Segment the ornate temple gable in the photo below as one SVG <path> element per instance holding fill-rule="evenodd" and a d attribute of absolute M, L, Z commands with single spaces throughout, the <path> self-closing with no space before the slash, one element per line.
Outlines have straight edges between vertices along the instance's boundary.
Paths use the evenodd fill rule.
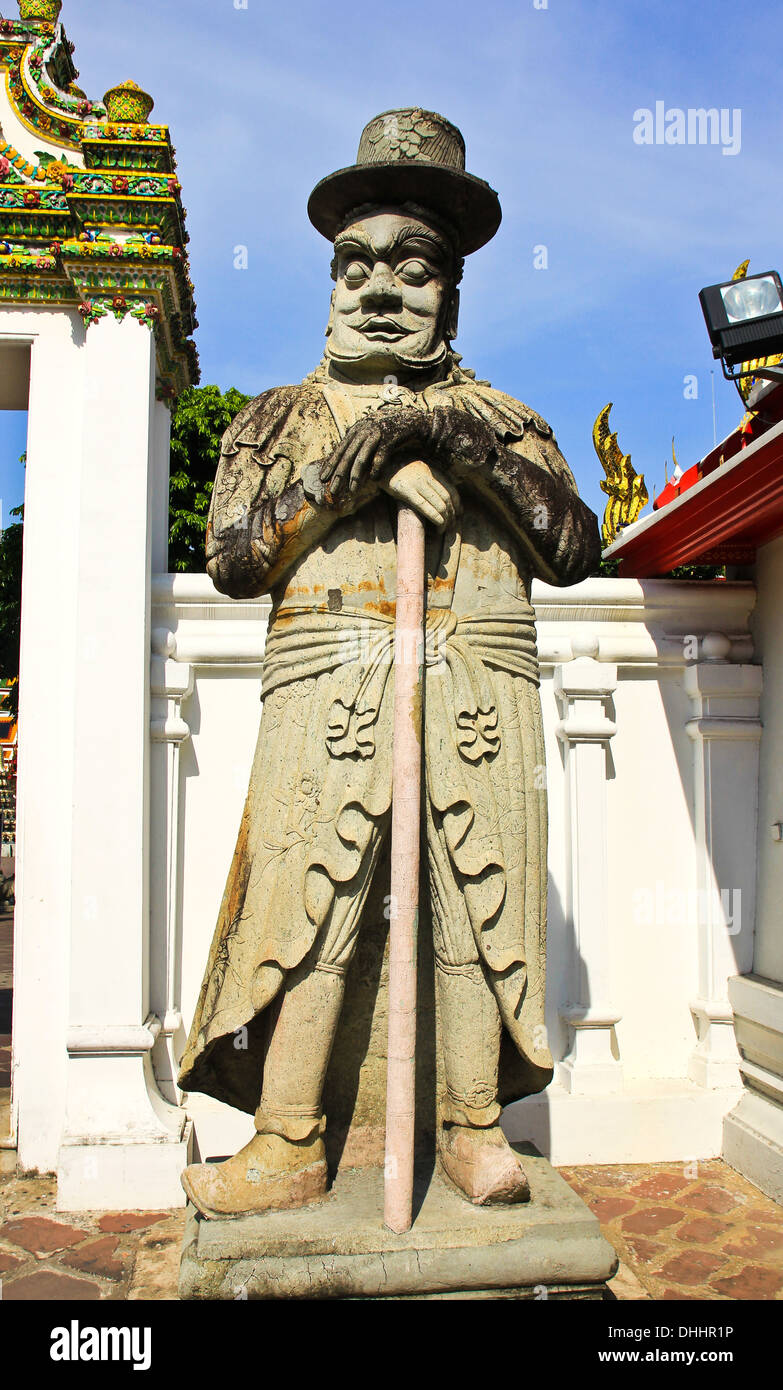
<path fill-rule="evenodd" d="M 154 100 L 129 81 L 109 90 L 102 101 L 91 101 L 76 84 L 78 73 L 72 61 L 73 48 L 59 19 L 61 0 L 19 0 L 20 18 L 0 18 L 0 63 L 4 90 L 0 90 L 0 302 L 77 308 L 88 326 L 110 312 L 120 319 L 129 313 L 151 328 L 156 337 L 160 393 L 171 399 L 199 378 L 197 351 L 191 337 L 197 325 L 186 247 L 185 215 L 168 126 L 148 123 Z"/>

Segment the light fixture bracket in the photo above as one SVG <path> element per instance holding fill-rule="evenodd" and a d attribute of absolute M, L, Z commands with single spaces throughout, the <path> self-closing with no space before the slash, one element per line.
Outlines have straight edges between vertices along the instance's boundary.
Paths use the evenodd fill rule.
<path fill-rule="evenodd" d="M 724 376 L 726 380 L 735 383 L 748 377 L 755 377 L 778 383 L 783 382 L 783 365 L 773 366 L 757 366 L 749 370 L 734 372 L 730 371 L 724 359 L 720 358 Z"/>

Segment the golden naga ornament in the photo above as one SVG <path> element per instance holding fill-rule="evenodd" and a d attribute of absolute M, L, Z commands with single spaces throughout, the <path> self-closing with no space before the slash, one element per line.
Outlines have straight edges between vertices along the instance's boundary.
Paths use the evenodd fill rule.
<path fill-rule="evenodd" d="M 635 521 L 649 498 L 643 475 L 637 474 L 631 463 L 631 456 L 623 454 L 617 442 L 617 433 L 610 430 L 609 417 L 614 404 L 610 402 L 598 415 L 593 428 L 593 441 L 596 452 L 606 474 L 606 478 L 600 482 L 600 487 L 609 497 L 602 524 L 602 537 L 605 548 L 612 544 L 621 528 Z"/>
<path fill-rule="evenodd" d="M 753 359 L 742 363 L 742 372 L 752 372 L 761 367 L 777 365 L 783 361 L 783 354 L 778 354 L 767 358 Z M 758 384 L 756 376 L 745 376 L 738 380 L 737 385 L 743 400 L 747 401 L 754 387 Z M 732 277 L 732 281 L 740 281 L 745 279 L 751 262 L 747 259 L 737 267 Z M 748 420 L 747 414 L 742 423 Z"/>

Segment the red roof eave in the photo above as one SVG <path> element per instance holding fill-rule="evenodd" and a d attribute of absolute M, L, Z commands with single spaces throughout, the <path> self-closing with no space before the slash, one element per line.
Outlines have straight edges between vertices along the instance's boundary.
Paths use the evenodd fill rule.
<path fill-rule="evenodd" d="M 747 545 L 753 550 L 783 533 L 783 426 L 781 422 L 663 508 L 624 529 L 616 541 L 604 551 L 604 559 L 620 559 L 620 572 L 623 577 L 642 577 L 667 573 L 677 566 L 692 562 L 728 543 Z"/>

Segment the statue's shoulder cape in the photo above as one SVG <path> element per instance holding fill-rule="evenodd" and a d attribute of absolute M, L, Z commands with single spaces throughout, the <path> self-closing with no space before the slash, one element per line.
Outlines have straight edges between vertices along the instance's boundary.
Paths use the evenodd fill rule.
<path fill-rule="evenodd" d="M 297 477 L 306 463 L 319 458 L 332 447 L 356 411 L 347 409 L 345 421 L 335 406 L 334 396 L 341 391 L 321 373 L 316 371 L 301 384 L 276 387 L 262 393 L 244 407 L 223 436 L 222 455 L 228 460 L 242 452 L 247 461 L 267 470 L 282 455 L 294 466 L 287 477 Z M 559 451 L 552 429 L 542 416 L 522 402 L 459 369 L 443 381 L 429 385 L 420 394 L 427 409 L 450 406 L 465 410 L 482 421 L 492 430 L 501 445 L 515 449 L 561 477 L 576 491 L 573 475 Z"/>
<path fill-rule="evenodd" d="M 322 390 L 319 386 L 306 384 L 276 387 L 263 392 L 247 404 L 236 417 L 223 436 L 221 452 L 224 457 L 229 458 L 244 450 L 250 451 L 254 462 L 260 466 L 269 466 L 279 454 L 281 439 L 305 441 L 310 436 L 317 446 L 329 439 L 331 416 Z"/>
<path fill-rule="evenodd" d="M 552 429 L 543 418 L 529 407 L 511 396 L 492 387 L 488 382 L 474 380 L 461 373 L 464 379 L 457 382 L 445 381 L 427 389 L 426 393 L 434 405 L 438 395 L 442 404 L 453 404 L 466 410 L 490 426 L 501 442 L 508 444 L 522 438 L 526 431 L 533 431 L 540 439 L 551 440 L 553 436 Z"/>

